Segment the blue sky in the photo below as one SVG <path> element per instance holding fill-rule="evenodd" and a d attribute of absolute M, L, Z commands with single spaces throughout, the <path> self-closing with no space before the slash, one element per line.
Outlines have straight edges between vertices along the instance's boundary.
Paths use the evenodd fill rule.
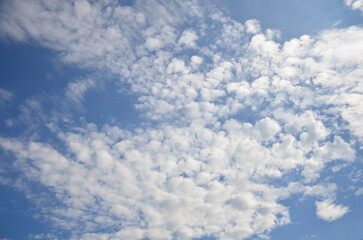
<path fill-rule="evenodd" d="M 363 54 L 363 0 L 283 1 L 279 0 L 209 1 L 48 1 L 36 0 L 10 1 L 0 2 L 0 239 L 237 239 L 362 240 L 363 188 L 362 160 L 363 118 Z"/>

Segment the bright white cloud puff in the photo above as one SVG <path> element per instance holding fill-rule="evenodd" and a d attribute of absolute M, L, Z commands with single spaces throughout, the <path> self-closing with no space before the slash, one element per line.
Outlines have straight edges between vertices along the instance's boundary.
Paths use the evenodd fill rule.
<path fill-rule="evenodd" d="M 317 202 L 316 201 L 317 215 L 318 217 L 326 221 L 330 222 L 342 217 L 344 215 L 349 211 L 349 208 L 341 205 L 337 205 L 333 203 L 328 200 L 323 200 L 325 201 Z"/>
<path fill-rule="evenodd" d="M 22 173 L 19 181 L 26 193 L 33 191 L 25 182 L 32 181 L 50 190 L 49 197 L 34 191 L 27 196 L 39 204 L 45 218 L 51 220 L 55 229 L 67 229 L 75 239 L 189 239 L 212 235 L 219 239 L 245 239 L 252 236 L 264 236 L 277 227 L 290 223 L 289 207 L 280 202 L 298 194 L 330 200 L 316 201 L 317 217 L 329 222 L 342 217 L 349 211 L 348 207 L 334 204 L 337 188 L 334 183 L 327 183 L 320 178 L 327 165 L 355 162 L 356 156 L 355 143 L 363 140 L 363 86 L 361 82 L 363 75 L 363 29 L 357 26 L 328 30 L 315 37 L 306 35 L 282 43 L 273 40 L 277 32 L 262 29 L 257 19 L 242 24 L 191 1 L 164 2 L 152 1 L 137 1 L 131 6 L 123 6 L 111 1 L 55 1 L 28 0 L 24 1 L 3 1 L 0 17 L 0 30 L 2 37 L 22 42 L 35 41 L 41 46 L 56 51 L 64 64 L 74 64 L 79 67 L 117 75 L 117 81 L 129 84 L 131 93 L 137 97 L 136 108 L 148 123 L 127 131 L 117 124 L 96 125 L 92 123 L 64 128 L 54 118 L 59 115 L 44 116 L 42 122 L 47 125 L 57 141 L 49 141 L 30 136 L 0 137 L 0 146 L 17 157 L 13 165 Z M 81 105 L 87 90 L 98 87 L 95 81 L 86 79 L 69 83 L 63 93 L 65 99 Z M 360 8 L 359 1 L 344 1 L 353 8 Z M 352 136 L 352 140 L 342 137 L 347 130 Z M 0 88 L 2 99 L 10 94 Z M 256 116 L 254 121 L 249 120 L 248 114 Z M 32 112 L 42 112 L 40 104 L 37 111 L 23 110 Z M 53 200 L 59 202 L 59 206 L 52 205 Z"/>

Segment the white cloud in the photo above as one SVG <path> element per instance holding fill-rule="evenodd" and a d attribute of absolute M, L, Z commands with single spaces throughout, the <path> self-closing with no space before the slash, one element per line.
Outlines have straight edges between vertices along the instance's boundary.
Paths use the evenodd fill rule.
<path fill-rule="evenodd" d="M 259 21 L 255 19 L 250 19 L 252 20 L 248 20 L 245 22 L 246 32 L 250 33 L 255 34 L 259 32 L 260 32 L 260 26 Z"/>
<path fill-rule="evenodd" d="M 84 96 L 87 91 L 91 88 L 93 88 L 95 87 L 95 83 L 93 80 L 89 79 L 83 79 L 85 80 L 81 80 L 74 82 L 69 83 L 66 89 L 65 96 L 70 100 L 76 104 L 82 104 L 80 103 L 84 100 Z"/>
<path fill-rule="evenodd" d="M 363 195 L 363 187 L 361 187 L 357 189 L 354 193 L 356 196 L 360 196 Z"/>
<path fill-rule="evenodd" d="M 342 217 L 348 212 L 349 212 L 349 208 L 345 206 L 341 205 L 337 205 L 332 202 L 333 201 L 327 200 L 323 200 L 325 201 L 316 202 L 317 213 L 316 211 L 316 213 L 318 217 L 326 221 L 330 222 L 338 219 Z"/>
<path fill-rule="evenodd" d="M 350 144 L 346 143 L 341 137 L 337 136 L 335 136 L 334 141 L 333 143 L 328 143 L 319 149 L 317 154 L 321 154 L 325 156 L 323 157 L 328 159 L 326 160 L 328 161 L 340 159 L 348 161 L 353 161 L 355 157 L 355 153 L 353 149 L 351 148 Z"/>
<path fill-rule="evenodd" d="M 363 36 L 363 29 L 357 26 L 353 26 L 345 29 L 335 29 L 323 32 L 320 37 L 320 41 L 316 42 L 312 50 L 315 55 L 323 58 L 323 62 L 330 65 L 335 66 L 361 64 L 363 60 L 362 53 L 363 55 L 363 48 L 360 42 Z M 351 44 L 346 44 L 348 42 Z"/>
<path fill-rule="evenodd" d="M 41 45 L 60 52 L 63 61 L 67 63 L 75 63 L 82 67 L 95 67 L 119 73 L 127 73 L 128 66 L 136 57 L 133 49 L 137 49 L 136 55 L 143 54 L 143 47 L 153 51 L 168 45 L 175 45 L 176 31 L 174 26 L 190 17 L 200 17 L 201 15 L 197 6 L 188 2 L 164 5 L 155 1 L 149 1 L 145 3 L 141 1 L 136 1 L 133 8 L 106 1 L 102 1 L 92 4 L 86 1 L 79 0 L 72 3 L 68 1 L 64 3 L 53 2 L 49 3 L 39 0 L 27 0 L 25 1 L 6 1 L 2 2 L 1 27 L 1 35 L 20 41 L 25 41 L 29 39 L 36 39 Z M 146 21 L 152 26 L 147 27 Z"/>
<path fill-rule="evenodd" d="M 271 198 L 264 199 L 257 193 L 261 191 L 268 195 L 273 192 L 267 185 L 246 179 L 243 183 L 245 187 L 236 185 L 234 177 L 250 176 L 249 170 L 262 167 L 258 165 L 247 167 L 255 155 L 247 156 L 246 160 L 233 163 L 227 155 L 233 145 L 248 144 L 257 149 L 262 149 L 258 145 L 254 145 L 253 140 L 243 140 L 236 137 L 238 132 L 230 136 L 220 133 L 216 133 L 200 126 L 192 126 L 188 128 L 176 128 L 172 126 L 164 126 L 162 130 L 149 130 L 133 136 L 129 133 L 114 127 L 101 132 L 84 129 L 82 134 L 74 133 L 61 134 L 61 138 L 65 141 L 69 157 L 65 157 L 48 145 L 36 142 L 24 143 L 14 139 L 0 139 L 0 146 L 11 151 L 18 157 L 17 164 L 26 170 L 26 177 L 37 181 L 53 189 L 57 198 L 65 204 L 65 208 L 60 208 L 53 210 L 58 216 L 56 222 L 59 226 L 70 227 L 74 224 L 84 230 L 92 231 L 101 227 L 117 226 L 122 220 L 144 237 L 155 238 L 169 236 L 175 233 L 188 238 L 211 234 L 218 236 L 233 236 L 237 233 L 247 237 L 254 233 L 262 233 L 266 230 L 289 222 L 288 212 L 285 207 L 277 203 Z M 114 237 L 127 235 L 130 228 L 125 228 L 115 233 Z M 230 221 L 238 223 L 235 227 L 229 226 L 222 232 L 222 225 L 228 225 Z M 120 132 L 115 138 L 104 132 Z M 222 173 L 225 177 L 225 184 L 218 180 Z M 205 146 L 204 150 L 198 155 L 198 146 Z M 241 172 L 236 167 L 241 164 L 245 166 Z M 271 175 L 260 170 L 261 177 Z M 142 230 L 142 224 L 147 224 L 149 228 Z M 99 217 L 101 222 L 92 222 Z M 140 210 L 143 214 L 141 219 L 139 214 Z M 244 218 L 240 219 L 240 214 L 244 214 Z M 68 219 L 66 224 L 62 219 Z M 180 176 L 185 173 L 188 177 Z M 173 215 L 168 214 L 173 210 Z"/>
<path fill-rule="evenodd" d="M 195 43 L 198 39 L 198 37 L 194 31 L 189 30 L 185 30 L 182 34 L 178 41 L 178 44 L 183 45 L 185 45 L 187 47 L 194 48 L 196 47 L 196 43 Z"/>
<path fill-rule="evenodd" d="M 199 65 L 203 62 L 203 58 L 202 58 L 198 56 L 192 56 L 191 59 L 191 64 L 194 65 Z"/>
<path fill-rule="evenodd" d="M 91 3 L 82 1 L 62 2 L 27 1 L 5 1 L 0 20 L 2 35 L 20 41 L 35 40 L 42 46 L 55 50 L 64 62 L 116 74 L 130 86 L 130 90 L 137 98 L 136 108 L 144 115 L 145 124 L 138 129 L 127 131 L 116 126 L 87 124 L 63 129 L 52 127 L 60 147 L 52 141 L 36 137 L 0 138 L 0 146 L 16 155 L 15 166 L 24 173 L 23 177 L 47 187 L 63 207 L 42 204 L 46 216 L 59 227 L 69 229 L 76 239 L 104 238 L 167 239 L 176 236 L 181 239 L 197 238 L 206 235 L 213 235 L 217 238 L 247 238 L 253 235 L 264 236 L 272 229 L 290 222 L 288 207 L 279 202 L 296 194 L 334 199 L 337 189 L 334 183 L 323 184 L 318 178 L 328 162 L 332 164 L 350 163 L 356 158 L 353 144 L 340 136 L 346 129 L 361 142 L 363 135 L 361 120 L 362 110 L 362 46 L 362 28 L 356 26 L 344 29 L 326 31 L 315 37 L 305 35 L 284 43 L 273 41 L 275 33 L 271 30 L 262 31 L 258 20 L 248 20 L 244 25 L 217 14 L 207 14 L 202 6 L 185 1 L 177 3 L 150 1 L 137 1 L 131 6 L 122 6 L 106 1 Z M 80 104 L 89 89 L 99 87 L 94 80 L 87 79 L 69 83 L 64 98 Z M 343 216 L 349 209 L 326 200 L 316 203 L 318 216 L 328 222 Z M 49 126 L 57 125 L 43 114 L 41 100 L 27 100 L 22 109 L 24 117 L 31 121 L 35 113 Z M 278 179 L 282 184 L 270 184 Z M 42 198 L 35 193 L 33 199 Z M 202 46 L 203 41 L 210 43 Z"/>
<path fill-rule="evenodd" d="M 185 66 L 185 64 L 183 60 L 177 59 L 175 57 L 167 67 L 167 73 L 184 73 L 184 74 L 188 73 L 188 69 Z"/>
<path fill-rule="evenodd" d="M 156 50 L 162 47 L 162 44 L 160 40 L 156 38 L 147 38 L 145 44 L 146 48 L 151 51 Z"/>
<path fill-rule="evenodd" d="M 4 89 L 1 89 L 0 87 L 0 104 L 2 104 L 7 101 L 11 100 L 14 96 L 11 92 Z"/>
<path fill-rule="evenodd" d="M 46 233 L 48 234 L 41 233 L 39 234 L 32 234 L 28 235 L 26 239 L 33 240 L 47 239 L 51 239 L 56 240 L 59 238 L 54 234 Z"/>
<path fill-rule="evenodd" d="M 358 9 L 363 13 L 363 0 L 344 0 L 345 4 L 351 8 L 355 10 Z"/>

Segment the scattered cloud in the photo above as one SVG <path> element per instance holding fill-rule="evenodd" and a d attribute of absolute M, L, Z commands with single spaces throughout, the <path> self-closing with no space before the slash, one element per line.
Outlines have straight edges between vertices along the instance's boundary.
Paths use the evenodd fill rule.
<path fill-rule="evenodd" d="M 86 1 L 63 2 L 27 0 L 23 1 L 3 1 L 0 19 L 0 33 L 4 37 L 23 42 L 30 40 L 57 52 L 64 63 L 116 75 L 118 80 L 129 85 L 131 93 L 137 97 L 136 108 L 145 120 L 145 124 L 126 130 L 116 125 L 86 123 L 82 126 L 56 127 L 57 123 L 43 112 L 42 100 L 27 99 L 21 108 L 23 119 L 53 126 L 52 139 L 24 135 L 17 138 L 0 137 L 0 146 L 15 155 L 14 166 L 23 173 L 22 178 L 35 182 L 49 189 L 57 207 L 43 199 L 39 205 L 45 215 L 57 228 L 69 230 L 75 239 L 95 239 L 100 238 L 133 239 L 188 239 L 211 235 L 221 239 L 244 239 L 252 236 L 265 237 L 274 228 L 290 223 L 289 208 L 280 202 L 297 194 L 335 199 L 338 189 L 337 184 L 320 179 L 324 168 L 352 164 L 356 158 L 353 141 L 343 137 L 347 130 L 357 142 L 363 140 L 362 107 L 363 48 L 361 44 L 363 29 L 358 26 L 327 30 L 316 36 L 305 35 L 282 43 L 274 40 L 279 32 L 269 29 L 263 30 L 257 20 L 249 20 L 242 24 L 194 2 L 136 1 L 130 7 L 107 1 L 90 2 Z M 100 88 L 93 79 L 83 79 L 68 84 L 62 95 L 72 103 L 81 104 L 88 90 Z M 331 200 L 316 201 L 317 216 L 326 221 L 334 221 L 350 211 L 348 207 L 334 204 Z M 40 194 L 34 193 L 31 198 L 35 201 L 41 198 Z M 1 96 L 8 91 L 0 90 Z"/>
<path fill-rule="evenodd" d="M 49 240 L 50 239 L 55 240 L 59 239 L 56 235 L 48 233 L 47 234 L 41 233 L 37 234 L 32 234 L 28 235 L 26 239 L 29 240 L 44 240 L 42 239 L 47 240 L 45 239 Z"/>

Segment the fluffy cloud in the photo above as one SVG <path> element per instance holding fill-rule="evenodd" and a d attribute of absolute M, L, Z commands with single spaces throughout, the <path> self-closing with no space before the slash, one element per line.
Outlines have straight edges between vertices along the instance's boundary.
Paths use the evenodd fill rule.
<path fill-rule="evenodd" d="M 258 20 L 249 20 L 243 25 L 192 2 L 183 1 L 177 2 L 137 1 L 131 6 L 123 6 L 107 1 L 92 3 L 85 1 L 64 2 L 28 1 L 4 1 L 0 18 L 1 33 L 3 37 L 25 42 L 29 39 L 58 52 L 62 61 L 90 69 L 117 75 L 122 83 L 126 83 L 137 98 L 136 108 L 146 122 L 134 129 L 125 130 L 117 126 L 86 123 L 81 126 L 51 127 L 53 139 L 25 135 L 15 138 L 0 137 L 0 147 L 15 154 L 14 166 L 21 171 L 24 184 L 30 180 L 50 190 L 50 199 L 61 204 L 54 206 L 37 192 L 30 195 L 57 228 L 69 230 L 75 239 L 144 239 L 188 239 L 211 235 L 221 239 L 241 239 L 268 234 L 272 229 L 290 222 L 288 207 L 280 201 L 298 194 L 334 199 L 338 186 L 319 178 L 327 164 L 352 163 L 355 159 L 354 141 L 361 141 L 363 137 L 362 125 L 359 120 L 362 115 L 362 62 L 363 50 L 361 46 L 362 28 L 356 26 L 344 29 L 326 31 L 315 37 L 305 35 L 283 43 L 273 41 L 279 32 L 261 29 Z M 98 87 L 95 81 L 87 79 L 69 83 L 65 91 L 65 99 L 80 103 L 89 89 Z M 349 209 L 326 200 L 316 203 L 318 217 L 331 221 L 343 216 Z M 28 100 L 26 104 L 41 112 L 41 102 Z M 57 125 L 57 121 L 45 117 L 41 120 L 49 126 Z M 31 117 L 33 113 L 28 106 L 22 115 Z M 353 141 L 343 137 L 346 130 L 351 134 Z"/>
<path fill-rule="evenodd" d="M 345 4 L 351 8 L 355 10 L 358 9 L 363 13 L 363 1 L 361 0 L 344 0 Z"/>
<path fill-rule="evenodd" d="M 156 1 L 149 1 L 145 3 L 137 1 L 133 7 L 122 6 L 108 1 L 102 1 L 92 4 L 85 0 L 69 1 L 62 3 L 55 1 L 50 2 L 39 0 L 29 0 L 25 1 L 3 1 L 1 9 L 1 36 L 19 41 L 25 41 L 29 39 L 34 39 L 44 46 L 59 52 L 64 62 L 75 63 L 82 67 L 96 67 L 100 69 L 105 68 L 113 72 L 127 72 L 128 65 L 136 58 L 146 54 L 145 50 L 152 51 L 169 46 L 175 45 L 177 25 L 189 17 L 197 17 L 201 15 L 198 8 L 189 2 L 172 4 L 161 4 Z M 192 31 L 187 37 L 189 41 L 195 40 Z"/>
<path fill-rule="evenodd" d="M 195 41 L 198 40 L 198 36 L 196 35 L 194 31 L 189 31 L 187 30 L 183 32 L 182 35 L 178 41 L 178 44 L 183 45 L 187 46 L 185 47 L 189 47 L 193 48 L 197 46 L 196 45 Z"/>
<path fill-rule="evenodd" d="M 317 215 L 318 217 L 326 221 L 330 222 L 340 218 L 344 215 L 349 211 L 349 208 L 341 205 L 337 205 L 333 203 L 329 200 L 323 200 L 325 201 L 317 202 L 316 201 Z"/>

